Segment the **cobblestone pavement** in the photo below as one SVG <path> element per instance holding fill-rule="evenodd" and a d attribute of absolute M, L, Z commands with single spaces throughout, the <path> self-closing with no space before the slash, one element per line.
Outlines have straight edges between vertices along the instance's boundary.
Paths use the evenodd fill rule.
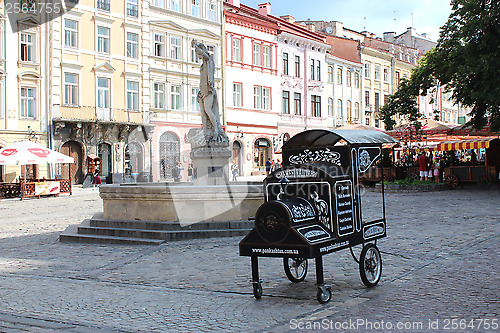
<path fill-rule="evenodd" d="M 325 281 L 332 286 L 333 297 L 330 303 L 321 306 L 316 300 L 314 264 L 310 261 L 309 274 L 304 282 L 292 285 L 285 277 L 280 259 L 260 259 L 260 273 L 264 281 L 264 295 L 260 301 L 253 298 L 250 282 L 250 258 L 238 256 L 238 238 L 207 239 L 173 242 L 158 246 L 139 246 L 76 244 L 58 243 L 58 235 L 69 225 L 78 223 L 103 209 L 96 190 L 76 188 L 73 196 L 24 200 L 10 199 L 0 201 L 0 332 L 37 331 L 102 332 L 245 331 L 271 332 L 332 330 L 337 331 L 437 331 L 481 332 L 499 330 L 499 272 L 500 196 L 497 190 L 480 190 L 470 189 L 432 193 L 404 194 L 391 193 L 386 195 L 389 236 L 376 244 L 382 252 L 383 275 L 378 287 L 367 290 L 360 281 L 358 267 L 347 249 L 324 257 Z M 379 194 L 368 191 L 363 198 L 366 208 Z"/>

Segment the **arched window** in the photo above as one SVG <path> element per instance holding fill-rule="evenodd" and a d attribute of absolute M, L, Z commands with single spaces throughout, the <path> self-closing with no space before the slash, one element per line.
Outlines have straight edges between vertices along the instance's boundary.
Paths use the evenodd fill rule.
<path fill-rule="evenodd" d="M 352 104 L 350 100 L 348 100 L 346 104 L 346 109 L 348 121 L 351 121 L 352 113 L 352 108 L 351 110 Z"/>
<path fill-rule="evenodd" d="M 328 98 L 328 114 L 329 116 L 333 116 L 334 111 L 333 98 Z"/>
<path fill-rule="evenodd" d="M 360 118 L 360 106 L 359 102 L 356 102 L 355 105 L 354 116 L 359 122 Z"/>
<path fill-rule="evenodd" d="M 352 75 L 351 71 L 347 70 L 346 72 L 346 76 L 347 86 L 349 86 L 349 88 L 352 84 Z"/>
<path fill-rule="evenodd" d="M 339 67 L 337 70 L 337 84 L 342 85 L 342 68 Z"/>
<path fill-rule="evenodd" d="M 172 178 L 172 170 L 176 165 L 179 161 L 180 151 L 180 147 L 179 140 L 176 134 L 172 132 L 165 132 L 160 136 L 159 143 L 159 167 L 160 179 Z"/>
<path fill-rule="evenodd" d="M 101 176 L 105 177 L 107 178 L 112 172 L 112 154 L 111 145 L 106 143 L 101 143 L 98 147 L 98 155 L 101 160 L 101 168 L 100 172 Z M 107 182 L 110 179 L 106 179 Z"/>
<path fill-rule="evenodd" d="M 355 88 L 360 88 L 360 76 L 358 72 L 356 72 L 354 76 L 354 84 Z"/>
<path fill-rule="evenodd" d="M 343 104 L 341 99 L 338 99 L 337 102 L 337 115 L 341 117 L 342 117 L 343 113 L 342 111 L 343 107 L 343 105 L 341 104 Z"/>
<path fill-rule="evenodd" d="M 124 165 L 125 175 L 131 177 L 132 180 L 137 181 L 139 174 L 143 172 L 143 152 L 142 145 L 136 142 L 131 142 L 126 146 L 125 151 Z"/>
<path fill-rule="evenodd" d="M 242 145 L 240 141 L 236 140 L 235 140 L 232 145 L 232 162 L 236 165 L 238 166 L 238 171 L 239 171 L 238 175 L 242 175 L 243 162 L 242 155 Z"/>
<path fill-rule="evenodd" d="M 255 141 L 254 148 L 254 163 L 255 168 L 259 168 L 261 171 L 265 171 L 265 164 L 266 160 L 272 156 L 270 154 L 271 150 L 271 144 L 268 139 L 262 138 L 260 138 Z"/>

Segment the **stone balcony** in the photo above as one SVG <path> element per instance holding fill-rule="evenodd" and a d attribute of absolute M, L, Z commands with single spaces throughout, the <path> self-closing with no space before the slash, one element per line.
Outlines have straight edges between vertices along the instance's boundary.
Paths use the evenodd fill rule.
<path fill-rule="evenodd" d="M 80 121 L 87 122 L 92 122 L 99 121 L 116 123 L 139 124 L 144 124 L 143 114 L 142 112 L 115 108 L 99 108 L 91 106 L 55 106 L 53 112 L 53 119 L 58 120 Z"/>

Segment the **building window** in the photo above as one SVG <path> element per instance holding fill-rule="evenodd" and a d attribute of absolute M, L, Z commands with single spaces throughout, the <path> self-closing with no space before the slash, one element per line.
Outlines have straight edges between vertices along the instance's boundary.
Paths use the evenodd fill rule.
<path fill-rule="evenodd" d="M 180 12 L 180 0 L 171 0 L 170 3 L 170 9 L 174 11 Z"/>
<path fill-rule="evenodd" d="M 383 73 L 384 77 L 384 81 L 387 82 L 389 81 L 389 70 L 388 68 L 384 68 L 383 71 L 384 75 Z"/>
<path fill-rule="evenodd" d="M 77 48 L 78 46 L 78 21 L 66 19 L 64 21 L 64 40 L 65 46 Z"/>
<path fill-rule="evenodd" d="M 139 38 L 138 34 L 129 32 L 127 32 L 126 36 L 127 40 L 126 45 L 127 57 L 134 58 L 138 58 L 139 56 Z"/>
<path fill-rule="evenodd" d="M 334 111 L 333 98 L 328 98 L 328 114 L 329 116 L 333 116 L 334 115 Z"/>
<path fill-rule="evenodd" d="M 172 85 L 171 88 L 171 95 L 170 93 L 171 101 L 171 109 L 176 110 L 180 110 L 181 108 L 181 86 L 177 85 Z"/>
<path fill-rule="evenodd" d="M 68 73 L 64 73 L 64 104 L 67 105 L 78 105 L 78 74 Z"/>
<path fill-rule="evenodd" d="M 127 109 L 130 110 L 138 111 L 139 109 L 139 83 L 135 81 L 127 81 L 126 93 L 127 99 Z"/>
<path fill-rule="evenodd" d="M 257 109 L 261 109 L 262 93 L 262 88 L 259 86 L 254 86 L 254 108 Z"/>
<path fill-rule="evenodd" d="M 240 62 L 241 62 L 241 40 L 239 39 L 233 39 L 233 51 L 232 58 L 233 56 L 233 61 Z"/>
<path fill-rule="evenodd" d="M 164 8 L 166 8 L 166 4 L 165 0 L 154 0 L 154 6 Z"/>
<path fill-rule="evenodd" d="M 295 75 L 296 77 L 300 77 L 300 56 L 295 56 Z"/>
<path fill-rule="evenodd" d="M 342 68 L 339 67 L 337 70 L 337 84 L 342 85 L 342 76 L 343 78 L 342 72 Z"/>
<path fill-rule="evenodd" d="M 347 119 L 348 118 L 351 122 L 352 114 L 352 103 L 349 99 L 346 104 Z"/>
<path fill-rule="evenodd" d="M 97 8 L 101 10 L 108 11 L 109 13 L 110 9 L 110 0 L 97 0 Z"/>
<path fill-rule="evenodd" d="M 380 80 L 380 65 L 375 65 L 374 75 L 374 79 L 376 80 Z"/>
<path fill-rule="evenodd" d="M 359 122 L 360 116 L 360 106 L 359 102 L 356 102 L 355 105 L 354 116 Z"/>
<path fill-rule="evenodd" d="M 158 57 L 165 57 L 165 38 L 166 38 L 164 34 L 155 33 L 154 36 L 154 55 Z"/>
<path fill-rule="evenodd" d="M 181 39 L 180 37 L 172 36 L 170 38 L 170 55 L 171 59 L 181 60 Z"/>
<path fill-rule="evenodd" d="M 315 60 L 313 58 L 311 61 L 310 77 L 311 80 L 313 80 L 315 79 L 315 63 L 314 65 Z"/>
<path fill-rule="evenodd" d="M 215 51 L 215 46 L 211 45 L 206 45 L 207 49 L 207 52 L 213 57 L 214 63 L 217 63 L 217 55 Z"/>
<path fill-rule="evenodd" d="M 319 60 L 317 60 L 316 73 L 316 79 L 317 81 L 321 81 L 321 61 Z"/>
<path fill-rule="evenodd" d="M 202 0 L 191 0 L 191 14 L 196 17 L 201 17 L 201 8 L 200 1 Z"/>
<path fill-rule="evenodd" d="M 97 28 L 98 48 L 98 52 L 105 53 L 110 53 L 110 29 L 105 27 L 98 26 Z"/>
<path fill-rule="evenodd" d="M 110 108 L 111 103 L 110 102 L 110 79 L 108 78 L 99 78 L 97 79 L 98 83 L 97 102 L 97 106 L 100 108 Z"/>
<path fill-rule="evenodd" d="M 371 76 L 371 72 L 370 63 L 368 62 L 364 64 L 364 68 L 365 74 L 364 74 L 366 78 L 370 78 Z"/>
<path fill-rule="evenodd" d="M 398 71 L 395 72 L 395 77 L 396 85 L 399 86 L 400 82 L 400 72 Z"/>
<path fill-rule="evenodd" d="M 360 76 L 358 72 L 357 71 L 354 75 L 354 82 L 355 88 L 360 88 Z"/>
<path fill-rule="evenodd" d="M 165 105 L 164 100 L 165 102 L 164 96 L 165 98 L 165 85 L 162 83 L 154 83 L 154 108 L 159 109 L 164 109 Z"/>
<path fill-rule="evenodd" d="M 290 114 L 290 100 L 289 91 L 283 91 L 282 98 L 282 112 L 285 114 Z"/>
<path fill-rule="evenodd" d="M 263 105 L 263 109 L 266 110 L 270 110 L 271 108 L 271 88 L 264 88 L 262 89 L 263 99 L 262 97 Z"/>
<path fill-rule="evenodd" d="M 233 105 L 236 107 L 241 107 L 242 105 L 242 84 L 240 83 L 233 83 Z"/>
<path fill-rule="evenodd" d="M 209 0 L 207 3 L 207 19 L 213 21 L 217 21 L 217 5 L 215 1 L 211 0 Z"/>
<path fill-rule="evenodd" d="M 197 100 L 197 97 L 199 93 L 199 88 L 191 88 L 191 110 L 195 112 L 200 112 L 200 106 Z"/>
<path fill-rule="evenodd" d="M 261 64 L 260 60 L 261 53 L 260 48 L 260 44 L 253 44 L 253 65 L 256 66 L 260 66 Z"/>
<path fill-rule="evenodd" d="M 301 93 L 294 93 L 294 114 L 297 115 L 301 115 Z"/>
<path fill-rule="evenodd" d="M 328 66 L 328 82 L 333 83 L 333 68 L 332 66 Z"/>
<path fill-rule="evenodd" d="M 353 86 L 352 85 L 352 74 L 350 70 L 348 69 L 346 72 L 346 85 L 349 87 Z"/>
<path fill-rule="evenodd" d="M 268 46 L 263 46 L 263 66 L 267 68 L 270 68 L 271 66 L 271 48 Z"/>
<path fill-rule="evenodd" d="M 343 104 L 341 99 L 338 99 L 337 102 L 337 115 L 341 117 L 342 117 L 343 113 Z"/>
<path fill-rule="evenodd" d="M 36 115 L 36 108 L 35 95 L 36 91 L 35 88 L 29 87 L 21 87 L 21 118 L 28 118 L 35 119 Z"/>
<path fill-rule="evenodd" d="M 376 92 L 374 98 L 375 99 L 374 104 L 374 111 L 377 112 L 379 111 L 380 103 L 380 93 Z"/>
<path fill-rule="evenodd" d="M 289 68 L 288 59 L 288 53 L 283 53 L 283 73 L 284 75 L 288 75 L 289 73 L 288 66 Z"/>
<path fill-rule="evenodd" d="M 28 62 L 35 62 L 35 34 L 21 33 L 21 61 Z"/>
<path fill-rule="evenodd" d="M 370 102 L 370 93 L 369 91 L 365 91 L 365 107 L 369 108 L 371 107 Z"/>
<path fill-rule="evenodd" d="M 138 17 L 139 9 L 138 0 L 127 0 L 126 5 L 126 13 L 128 16 L 137 17 Z"/>
<path fill-rule="evenodd" d="M 316 95 L 312 95 L 311 98 L 311 104 L 312 116 L 315 117 L 321 117 L 321 96 Z"/>

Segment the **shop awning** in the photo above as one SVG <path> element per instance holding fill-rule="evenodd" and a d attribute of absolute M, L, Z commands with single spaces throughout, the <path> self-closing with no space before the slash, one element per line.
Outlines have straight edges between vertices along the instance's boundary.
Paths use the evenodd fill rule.
<path fill-rule="evenodd" d="M 403 152 L 408 152 L 411 150 L 416 152 L 420 152 L 424 151 L 427 152 L 434 151 L 438 150 L 436 144 L 432 144 L 434 145 L 419 146 L 411 147 L 405 147 L 403 148 Z"/>
<path fill-rule="evenodd" d="M 436 150 L 440 151 L 459 150 L 466 149 L 470 149 L 489 148 L 492 141 L 496 140 L 500 140 L 495 138 L 491 138 L 487 139 L 476 139 L 468 140 L 448 141 L 444 141 L 439 143 Z"/>

